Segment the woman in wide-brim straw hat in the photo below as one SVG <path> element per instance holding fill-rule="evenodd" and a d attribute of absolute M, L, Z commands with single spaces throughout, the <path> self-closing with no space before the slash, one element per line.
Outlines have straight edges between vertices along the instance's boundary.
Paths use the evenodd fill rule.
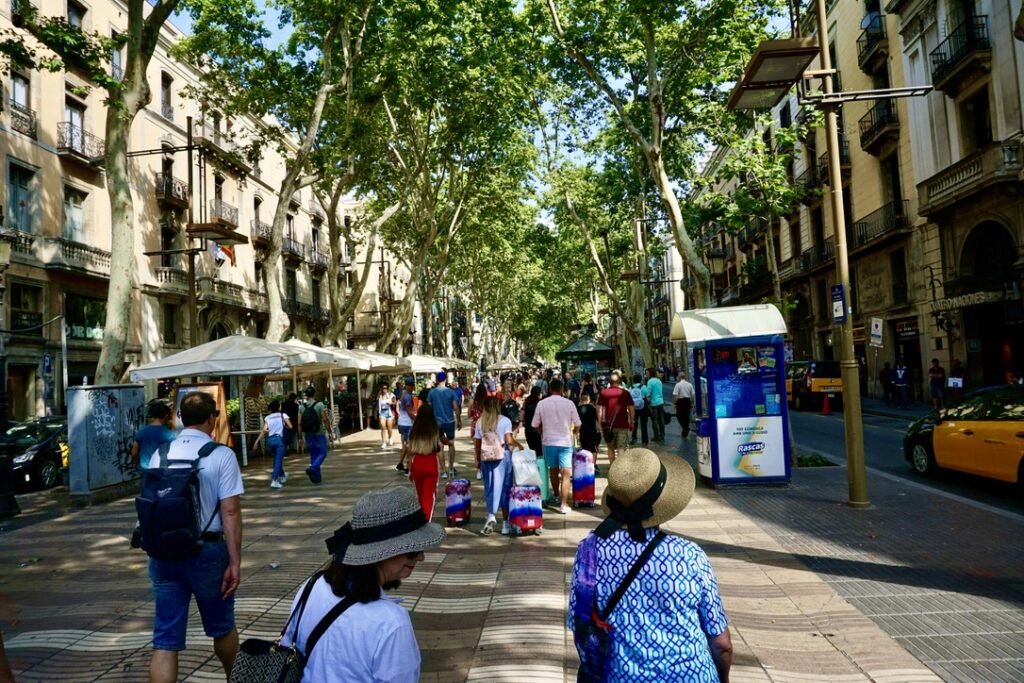
<path fill-rule="evenodd" d="M 581 660 L 580 680 L 637 681 L 684 680 L 690 682 L 728 681 L 732 647 L 725 614 L 715 577 L 706 554 L 698 545 L 678 536 L 666 534 L 657 527 L 675 518 L 691 500 L 695 485 L 694 471 L 684 459 L 673 456 L 661 456 L 647 449 L 632 449 L 619 456 L 611 466 L 601 506 L 609 517 L 579 544 L 574 565 L 567 626 L 574 631 Z M 605 658 L 594 655 L 594 625 L 608 635 Z M 634 566 L 639 568 L 631 581 L 624 581 Z M 611 600 L 621 586 L 626 586 L 617 602 Z"/>
<path fill-rule="evenodd" d="M 446 531 L 437 524 L 427 522 L 415 493 L 406 486 L 365 493 L 354 505 L 352 520 L 339 529 L 327 543 L 333 559 L 311 590 L 304 609 L 299 612 L 296 645 L 308 657 L 302 680 L 307 683 L 371 681 L 414 682 L 419 680 L 421 656 L 408 611 L 396 601 L 387 598 L 385 591 L 396 589 L 424 558 L 423 551 L 438 546 L 446 537 Z M 324 632 L 311 653 L 306 651 L 307 640 L 321 619 L 346 598 L 354 602 Z M 306 585 L 299 589 L 292 606 L 294 612 Z M 290 629 L 281 645 L 292 646 Z"/>

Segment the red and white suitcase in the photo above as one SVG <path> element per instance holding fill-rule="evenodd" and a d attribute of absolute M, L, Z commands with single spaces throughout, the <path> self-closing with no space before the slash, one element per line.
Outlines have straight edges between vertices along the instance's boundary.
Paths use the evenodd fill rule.
<path fill-rule="evenodd" d="M 446 517 L 448 526 L 462 526 L 468 522 L 471 516 L 472 498 L 469 479 L 455 479 L 448 482 L 445 487 Z"/>
<path fill-rule="evenodd" d="M 593 507 L 595 503 L 595 457 L 589 450 L 579 449 L 574 452 L 573 456 L 572 479 L 573 506 Z"/>
<path fill-rule="evenodd" d="M 509 522 L 514 535 L 518 535 L 525 532 L 541 533 L 543 529 L 543 513 L 540 486 L 515 486 L 511 487 L 509 499 Z"/>

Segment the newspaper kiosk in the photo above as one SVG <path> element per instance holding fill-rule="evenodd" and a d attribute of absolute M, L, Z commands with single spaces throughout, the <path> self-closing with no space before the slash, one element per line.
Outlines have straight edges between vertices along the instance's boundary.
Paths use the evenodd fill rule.
<path fill-rule="evenodd" d="M 696 422 L 698 473 L 716 484 L 727 484 L 788 481 L 790 477 L 790 445 L 785 390 L 784 344 L 785 322 L 774 305 L 750 305 L 685 311 L 674 318 L 671 336 L 672 341 L 686 341 L 687 359 L 695 390 L 694 414 Z"/>

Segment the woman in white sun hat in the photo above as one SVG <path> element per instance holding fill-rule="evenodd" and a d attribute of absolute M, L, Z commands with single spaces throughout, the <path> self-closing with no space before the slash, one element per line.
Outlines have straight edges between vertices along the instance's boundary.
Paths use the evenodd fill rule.
<path fill-rule="evenodd" d="M 295 645 L 308 656 L 302 679 L 304 683 L 351 683 L 367 681 L 387 681 L 395 683 L 413 683 L 419 680 L 421 656 L 408 611 L 384 592 L 398 587 L 424 558 L 423 551 L 437 546 L 445 540 L 446 532 L 440 525 L 427 522 L 415 493 L 406 486 L 365 493 L 354 505 L 352 520 L 337 530 L 327 543 L 333 559 L 321 576 L 314 575 L 304 609 L 300 610 Z M 331 611 L 340 612 L 324 631 L 311 652 L 307 649 L 312 632 Z M 294 612 L 306 588 L 305 583 L 291 605 Z M 281 645 L 287 647 L 293 645 L 290 628 Z"/>
<path fill-rule="evenodd" d="M 610 468 L 602 506 L 609 517 L 580 543 L 574 561 L 568 620 L 581 659 L 579 681 L 662 681 L 670 671 L 672 680 L 706 683 L 728 682 L 733 650 L 728 625 L 714 573 L 705 552 L 695 543 L 659 530 L 659 526 L 675 518 L 691 500 L 695 484 L 694 471 L 683 458 L 660 455 L 646 449 L 631 449 L 617 457 Z"/>

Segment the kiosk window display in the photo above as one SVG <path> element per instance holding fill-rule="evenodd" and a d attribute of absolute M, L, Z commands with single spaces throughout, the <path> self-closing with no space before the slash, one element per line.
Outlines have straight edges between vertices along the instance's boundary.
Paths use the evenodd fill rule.
<path fill-rule="evenodd" d="M 785 387 L 784 323 L 775 306 L 748 306 L 731 309 L 751 309 L 748 321 L 739 316 L 731 325 L 707 324 L 707 335 L 697 339 L 686 338 L 692 362 L 696 399 L 694 409 L 697 426 L 698 473 L 716 483 L 739 483 L 788 481 L 790 474 L 790 448 L 787 421 Z M 728 309 L 687 310 L 682 316 L 700 316 L 704 323 L 715 323 L 712 319 L 727 314 L 736 317 L 737 311 Z"/>

